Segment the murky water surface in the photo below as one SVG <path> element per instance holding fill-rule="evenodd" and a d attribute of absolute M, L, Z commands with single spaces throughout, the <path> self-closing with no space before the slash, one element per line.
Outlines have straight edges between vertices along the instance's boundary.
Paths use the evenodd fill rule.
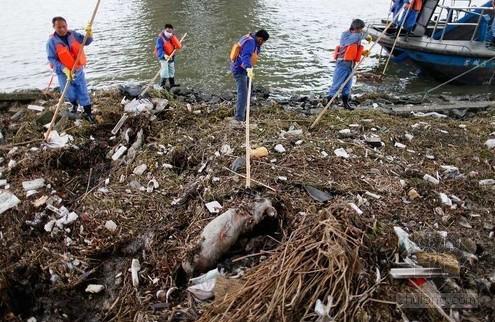
<path fill-rule="evenodd" d="M 231 45 L 243 34 L 261 28 L 267 29 L 272 36 L 264 48 L 260 63 L 257 67 L 257 82 L 282 95 L 322 93 L 330 84 L 333 67 L 330 51 L 338 42 L 341 32 L 347 29 L 352 19 L 359 17 L 366 21 L 386 17 L 390 0 L 367 1 L 363 0 L 216 0 L 102 0 L 94 25 L 95 42 L 87 48 L 89 63 L 87 69 L 90 86 L 99 88 L 131 81 L 144 81 L 150 79 L 158 69 L 158 65 L 152 54 L 155 37 L 165 23 L 173 23 L 178 34 L 188 33 L 184 48 L 177 60 L 177 79 L 183 84 L 205 90 L 216 91 L 233 88 L 233 81 L 229 72 L 228 55 Z M 96 0 L 0 0 L 1 13 L 0 32 L 2 43 L 0 47 L 0 91 L 31 87 L 45 88 L 49 82 L 51 73 L 47 62 L 45 48 L 47 38 L 52 31 L 51 18 L 57 14 L 68 18 L 70 28 L 82 30 L 89 18 Z M 390 90 L 411 91 L 427 88 L 435 83 L 418 76 L 415 67 L 399 66 L 393 64 L 386 85 Z M 377 68 L 378 59 L 372 58 L 363 66 L 367 69 Z M 365 85 L 361 84 L 361 89 L 367 89 Z"/>

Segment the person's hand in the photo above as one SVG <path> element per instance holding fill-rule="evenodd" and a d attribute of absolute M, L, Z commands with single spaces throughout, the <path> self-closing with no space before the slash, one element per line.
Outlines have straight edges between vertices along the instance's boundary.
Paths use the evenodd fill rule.
<path fill-rule="evenodd" d="M 371 43 L 373 41 L 373 37 L 370 35 L 369 34 L 366 38 L 366 40 L 369 42 L 367 43 Z"/>
<path fill-rule="evenodd" d="M 66 67 L 64 67 L 63 72 L 66 76 L 69 81 L 72 81 L 74 79 L 72 71 L 70 69 Z"/>
<path fill-rule="evenodd" d="M 370 52 L 368 51 L 370 50 L 365 49 L 367 50 L 363 50 L 362 55 L 364 57 L 369 57 Z"/>
<path fill-rule="evenodd" d="M 172 57 L 168 55 L 164 55 L 164 59 L 168 61 L 169 61 Z"/>
<path fill-rule="evenodd" d="M 85 28 L 85 31 L 88 37 L 93 37 L 92 25 L 89 23 L 88 23 Z"/>
<path fill-rule="evenodd" d="M 252 80 L 254 80 L 254 72 L 253 68 L 248 68 L 246 69 L 248 77 Z"/>

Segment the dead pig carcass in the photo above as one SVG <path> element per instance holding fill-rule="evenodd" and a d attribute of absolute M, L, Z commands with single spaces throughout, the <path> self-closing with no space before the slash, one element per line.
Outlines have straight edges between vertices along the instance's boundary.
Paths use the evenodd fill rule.
<path fill-rule="evenodd" d="M 252 231 L 254 227 L 267 217 L 276 217 L 277 213 L 270 200 L 266 199 L 256 199 L 254 202 L 250 203 L 247 210 L 239 208 L 232 208 L 223 213 L 211 221 L 203 230 L 201 234 L 201 239 L 195 252 L 192 257 L 182 263 L 182 268 L 189 274 L 204 272 L 216 266 L 221 257 L 226 254 L 241 236 Z"/>

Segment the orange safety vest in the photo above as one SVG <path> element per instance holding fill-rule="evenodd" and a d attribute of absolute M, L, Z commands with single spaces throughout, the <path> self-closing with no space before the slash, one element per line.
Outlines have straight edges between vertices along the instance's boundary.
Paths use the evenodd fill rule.
<path fill-rule="evenodd" d="M 239 42 L 235 43 L 232 47 L 229 57 L 232 63 L 233 63 L 237 60 L 240 55 L 242 48 L 248 40 L 250 40 L 254 39 L 251 34 L 247 34 L 240 39 Z M 259 54 L 257 48 L 253 54 L 252 54 L 251 59 L 251 63 L 254 67 L 256 65 L 259 58 Z"/>
<path fill-rule="evenodd" d="M 158 34 L 160 35 L 158 36 L 162 38 L 163 44 L 163 49 L 166 55 L 170 56 L 175 50 L 183 48 L 180 42 L 174 34 L 170 39 L 166 39 L 163 34 L 163 33 Z M 158 55 L 156 47 L 155 47 L 154 51 L 155 57 L 158 57 Z"/>
<path fill-rule="evenodd" d="M 66 67 L 71 70 L 73 69 L 76 62 L 77 57 L 82 46 L 77 40 L 72 32 L 69 32 L 68 39 L 69 47 L 57 36 L 54 33 L 52 36 L 55 40 L 55 48 L 57 56 L 60 62 Z M 83 48 L 78 61 L 75 67 L 76 70 L 81 68 L 86 65 L 87 59 Z"/>
<path fill-rule="evenodd" d="M 337 46 L 334 53 L 334 59 L 339 60 L 337 59 L 341 59 L 345 61 L 359 62 L 361 60 L 363 51 L 364 51 L 364 46 L 360 45 L 362 44 L 352 44 L 345 47 Z"/>
<path fill-rule="evenodd" d="M 413 0 L 413 2 L 405 5 L 407 6 L 404 6 L 408 9 L 410 9 L 418 12 L 422 10 L 423 4 L 423 0 Z"/>

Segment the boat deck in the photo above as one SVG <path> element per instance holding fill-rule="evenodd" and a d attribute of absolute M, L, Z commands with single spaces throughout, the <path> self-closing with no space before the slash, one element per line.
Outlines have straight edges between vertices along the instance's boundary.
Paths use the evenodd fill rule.
<path fill-rule="evenodd" d="M 495 57 L 495 48 L 487 48 L 484 42 L 463 40 L 438 40 L 425 36 L 420 37 L 410 36 L 406 42 L 405 36 L 401 36 L 397 42 L 396 48 L 399 49 L 420 50 L 420 51 L 438 54 L 456 55 L 469 57 L 488 58 Z M 374 25 L 369 28 L 368 33 L 376 41 L 381 34 L 385 26 Z M 392 47 L 395 40 L 395 36 L 386 35 L 380 40 L 380 44 L 387 48 Z"/>

